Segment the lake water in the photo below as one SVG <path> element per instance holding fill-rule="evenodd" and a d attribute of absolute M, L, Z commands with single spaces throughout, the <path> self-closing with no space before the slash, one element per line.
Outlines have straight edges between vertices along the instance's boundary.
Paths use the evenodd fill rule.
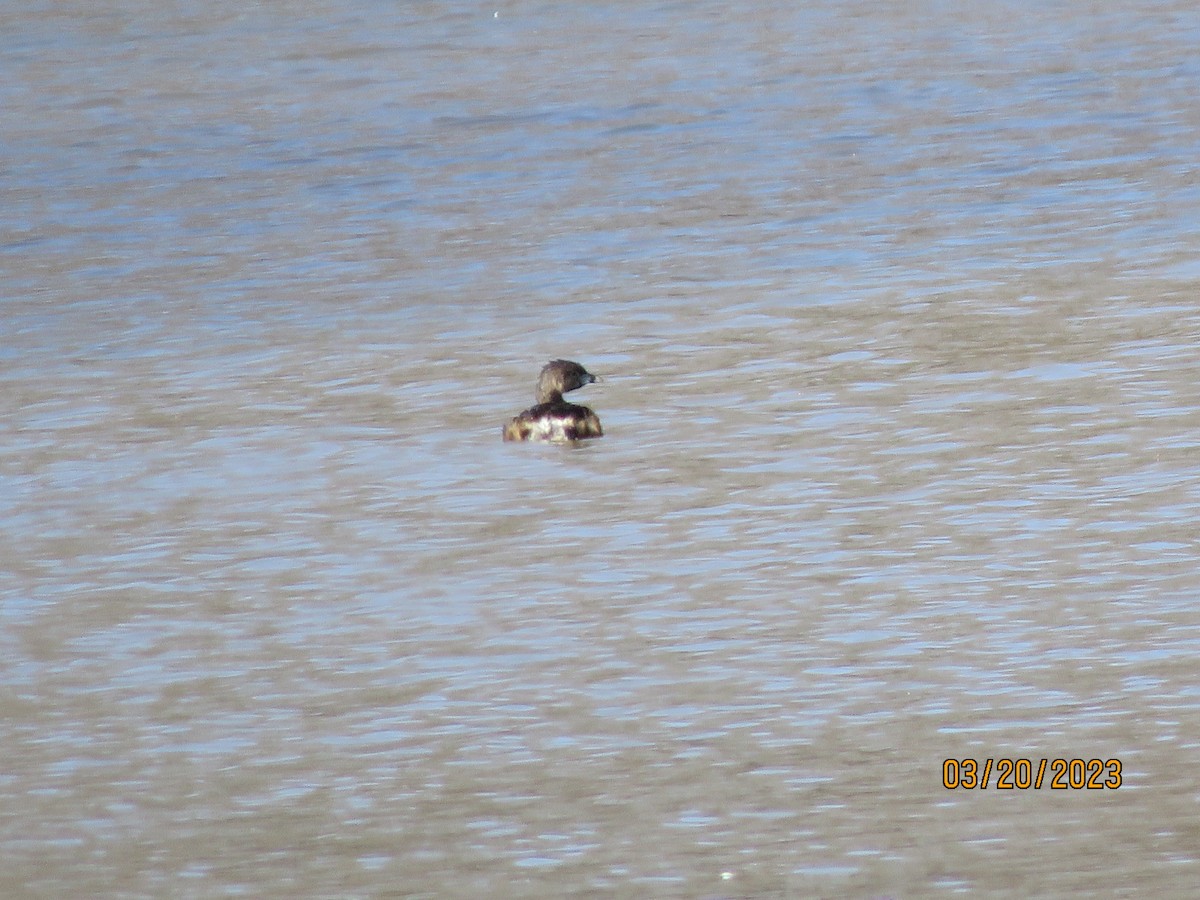
<path fill-rule="evenodd" d="M 13 897 L 416 896 L 1191 896 L 1200 880 L 1200 454 L 1200 14 L 1191 3 L 761 3 L 317 2 L 173 4 L 33 0 L 0 10 L 0 894 Z M 601 415 L 607 436 L 577 448 L 503 444 L 500 425 L 530 402 L 538 367 L 561 355 L 603 376 L 577 396 Z M 1120 788 L 1038 789 L 946 789 L 946 759 L 1119 760 Z"/>

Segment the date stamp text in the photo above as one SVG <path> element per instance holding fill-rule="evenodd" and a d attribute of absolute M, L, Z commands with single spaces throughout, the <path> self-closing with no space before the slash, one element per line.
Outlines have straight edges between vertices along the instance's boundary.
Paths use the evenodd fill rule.
<path fill-rule="evenodd" d="M 943 761 L 943 786 L 947 789 L 975 789 L 1020 790 L 1049 788 L 1056 790 L 1114 790 L 1122 787 L 1122 765 L 1119 759 L 1041 759 L 1003 758 L 978 760 L 969 758 L 959 759 L 950 758 Z"/>

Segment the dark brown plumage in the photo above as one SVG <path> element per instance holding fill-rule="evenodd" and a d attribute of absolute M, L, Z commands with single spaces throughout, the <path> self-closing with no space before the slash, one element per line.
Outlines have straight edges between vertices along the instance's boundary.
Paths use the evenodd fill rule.
<path fill-rule="evenodd" d="M 541 371 L 537 384 L 536 405 L 526 410 L 508 422 L 502 431 L 505 441 L 530 441 L 571 442 L 604 435 L 600 420 L 590 408 L 564 401 L 563 394 L 594 382 L 596 378 L 578 363 L 560 359 L 549 362 Z"/>

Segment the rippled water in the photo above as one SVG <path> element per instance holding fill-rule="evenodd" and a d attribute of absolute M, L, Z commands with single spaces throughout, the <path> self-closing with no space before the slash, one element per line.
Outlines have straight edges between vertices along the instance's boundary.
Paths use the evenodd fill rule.
<path fill-rule="evenodd" d="M 0 755 L 0 886 L 6 896 L 671 896 L 1190 895 L 1200 875 L 1197 519 L 1200 513 L 1198 336 L 1200 16 L 1187 3 L 811 4 L 398 4 L 358 0 L 187 8 L 107 0 L 23 4 L 0 11 Z M 537 368 L 553 355 L 578 359 L 604 379 L 580 394 L 603 418 L 607 437 L 576 449 L 502 444 L 500 424 L 530 402 Z M 944 759 L 1120 759 L 1119 790 L 946 790 Z"/>

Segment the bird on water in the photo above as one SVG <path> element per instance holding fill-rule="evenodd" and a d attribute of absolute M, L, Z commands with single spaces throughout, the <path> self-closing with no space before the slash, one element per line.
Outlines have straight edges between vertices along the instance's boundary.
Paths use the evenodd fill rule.
<path fill-rule="evenodd" d="M 557 359 L 546 364 L 540 372 L 536 392 L 536 404 L 512 419 L 503 428 L 504 441 L 538 441 L 560 443 L 571 442 L 602 436 L 603 430 L 599 419 L 590 408 L 565 401 L 562 395 L 594 382 L 598 379 L 577 362 Z"/>

